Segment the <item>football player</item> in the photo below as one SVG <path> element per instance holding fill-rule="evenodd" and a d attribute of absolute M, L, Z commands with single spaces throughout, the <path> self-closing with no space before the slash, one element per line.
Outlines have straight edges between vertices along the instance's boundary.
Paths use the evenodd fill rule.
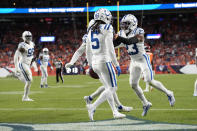
<path fill-rule="evenodd" d="M 14 56 L 14 62 L 15 66 L 16 74 L 18 74 L 19 79 L 25 82 L 24 93 L 23 98 L 22 96 L 22 101 L 33 101 L 33 99 L 30 99 L 28 95 L 29 93 L 32 81 L 32 73 L 30 67 L 31 62 L 33 58 L 34 48 L 35 44 L 32 41 L 32 35 L 30 31 L 24 31 L 22 35 L 23 42 L 19 43 L 19 44 Z"/>
<path fill-rule="evenodd" d="M 128 14 L 123 17 L 121 21 L 121 29 L 118 33 L 119 37 L 119 39 L 117 35 L 115 36 L 119 41 L 120 42 L 116 45 L 121 44 L 117 47 L 124 47 L 126 48 L 128 53 L 131 58 L 130 67 L 130 79 L 129 77 L 131 87 L 133 88 L 137 95 L 139 97 L 143 104 L 143 109 L 142 116 L 145 116 L 152 105 L 145 97 L 141 88 L 139 85 L 139 83 L 141 72 L 144 72 L 144 78 L 145 82 L 147 82 L 153 87 L 163 92 L 167 95 L 170 105 L 170 106 L 174 106 L 175 100 L 173 92 L 165 88 L 165 86 L 160 82 L 156 80 L 154 80 L 153 76 L 153 72 L 151 66 L 149 58 L 146 53 L 144 47 L 144 40 L 140 41 L 137 38 L 137 36 L 144 38 L 144 31 L 142 28 L 138 28 L 137 26 L 138 22 L 136 17 L 132 14 Z M 130 43 L 130 45 L 126 45 L 125 43 Z"/>
<path fill-rule="evenodd" d="M 197 81 L 196 79 L 194 86 L 194 92 L 193 96 L 197 96 Z M 196 57 L 195 55 L 196 61 L 195 59 L 196 63 L 196 67 L 197 65 L 197 47 L 196 50 Z"/>
<path fill-rule="evenodd" d="M 88 46 L 91 51 L 92 62 L 91 65 L 94 71 L 95 72 L 96 72 L 100 79 L 99 79 L 102 83 L 104 85 L 105 89 L 98 98 L 93 104 L 88 104 L 87 107 L 90 120 L 93 120 L 93 116 L 96 109 L 99 105 L 107 100 L 112 110 L 114 118 L 122 118 L 126 117 L 126 115 L 119 113 L 116 107 L 115 106 L 113 95 L 116 92 L 117 88 L 117 83 L 116 76 L 114 68 L 112 65 L 112 62 L 116 68 L 118 72 L 118 75 L 120 75 L 121 71 L 118 61 L 117 61 L 115 52 L 113 44 L 113 27 L 110 25 L 112 16 L 110 11 L 106 9 L 102 8 L 101 8 L 94 13 L 94 20 L 95 20 L 94 24 L 90 26 L 88 32 L 87 36 L 88 40 Z"/>
<path fill-rule="evenodd" d="M 89 52 L 88 53 L 86 49 L 86 48 L 88 45 L 87 40 L 88 42 L 87 38 L 87 34 L 85 34 L 82 39 L 82 43 L 78 50 L 75 52 L 70 62 L 65 65 L 65 68 L 68 68 L 72 66 L 78 59 L 84 52 L 87 52 L 87 55 Z M 104 86 L 100 86 L 96 91 L 89 96 L 85 96 L 84 99 L 86 103 L 87 104 L 91 104 L 91 103 L 95 97 L 96 97 L 101 94 L 101 91 L 102 93 L 105 89 L 105 87 Z M 116 107 L 117 106 L 119 111 L 123 111 L 128 112 L 132 110 L 133 108 L 131 107 L 123 106 L 120 102 L 116 93 L 116 91 L 113 95 L 115 103 L 116 103 Z M 91 26 L 94 22 L 94 20 L 91 20 L 90 23 Z M 92 60 L 87 59 L 88 63 L 92 63 L 90 61 Z M 91 55 L 90 53 L 89 55 Z"/>
<path fill-rule="evenodd" d="M 51 65 L 49 61 L 50 59 L 49 52 L 48 48 L 43 48 L 42 52 L 39 57 L 39 62 L 38 62 L 40 65 L 40 69 L 42 74 L 40 86 L 42 88 L 46 87 L 44 88 L 47 88 L 48 87 L 47 80 L 48 75 L 47 68 L 49 65 L 52 71 L 53 70 L 53 66 Z"/>

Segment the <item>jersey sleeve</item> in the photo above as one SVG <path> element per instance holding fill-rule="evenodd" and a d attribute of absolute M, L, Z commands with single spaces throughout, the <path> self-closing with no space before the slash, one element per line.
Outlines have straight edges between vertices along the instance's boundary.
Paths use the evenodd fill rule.
<path fill-rule="evenodd" d="M 140 28 L 137 28 L 136 33 L 136 34 L 143 35 L 145 34 L 144 29 Z"/>
<path fill-rule="evenodd" d="M 92 66 L 92 53 L 90 44 L 88 39 L 87 38 L 86 49 L 86 58 L 89 65 L 90 66 Z"/>
<path fill-rule="evenodd" d="M 116 66 L 119 66 L 119 64 L 116 58 L 115 49 L 114 50 L 113 39 L 113 27 L 111 26 L 110 25 L 109 30 L 106 34 L 105 41 L 106 44 L 107 42 L 107 46 L 109 53 L 111 59 L 113 64 Z"/>
<path fill-rule="evenodd" d="M 20 44 L 19 42 L 18 49 L 23 48 L 25 49 L 25 43 L 21 42 Z"/>
<path fill-rule="evenodd" d="M 82 44 L 77 50 L 74 54 L 70 62 L 72 64 L 74 64 L 83 53 L 85 52 L 86 48 L 86 42 L 83 42 Z"/>

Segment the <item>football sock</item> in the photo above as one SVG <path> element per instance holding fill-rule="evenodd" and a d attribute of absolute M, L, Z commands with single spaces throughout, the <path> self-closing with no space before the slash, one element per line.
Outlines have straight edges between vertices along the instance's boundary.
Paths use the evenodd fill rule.
<path fill-rule="evenodd" d="M 144 95 L 142 90 L 140 86 L 138 84 L 137 87 L 133 87 L 134 90 L 137 95 L 140 99 L 143 105 L 147 105 L 148 102 Z"/>
<path fill-rule="evenodd" d="M 31 84 L 32 83 L 26 82 L 24 89 L 24 96 L 25 98 L 28 97 L 29 92 Z"/>
<path fill-rule="evenodd" d="M 194 94 L 196 94 L 197 96 L 197 80 L 195 81 L 194 90 Z"/>
<path fill-rule="evenodd" d="M 101 94 L 105 89 L 104 86 L 100 86 L 95 92 L 90 95 L 91 98 L 93 99 L 97 96 Z"/>
<path fill-rule="evenodd" d="M 150 83 L 153 87 L 163 92 L 168 95 L 172 94 L 171 93 L 171 91 L 170 91 L 164 87 L 164 85 L 160 82 L 156 80 L 152 80 Z"/>
<path fill-rule="evenodd" d="M 119 100 L 117 95 L 116 92 L 113 94 L 115 104 L 119 107 L 120 106 L 122 105 Z"/>

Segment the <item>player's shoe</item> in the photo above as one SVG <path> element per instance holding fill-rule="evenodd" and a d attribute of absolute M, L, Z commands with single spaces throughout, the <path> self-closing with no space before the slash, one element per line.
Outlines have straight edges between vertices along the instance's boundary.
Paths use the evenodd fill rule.
<path fill-rule="evenodd" d="M 173 93 L 172 91 L 170 95 L 167 95 L 170 105 L 170 106 L 174 106 L 175 102 L 175 98 Z"/>
<path fill-rule="evenodd" d="M 23 95 L 22 101 L 33 101 L 35 100 L 28 98 L 30 97 L 24 97 Z"/>
<path fill-rule="evenodd" d="M 193 96 L 197 96 L 197 94 L 193 94 Z"/>
<path fill-rule="evenodd" d="M 150 90 L 147 89 L 143 90 L 143 92 L 150 92 L 148 91 Z"/>
<path fill-rule="evenodd" d="M 91 104 L 92 102 L 92 98 L 89 96 L 84 96 L 84 101 L 85 99 L 86 104 Z"/>
<path fill-rule="evenodd" d="M 150 91 L 153 91 L 153 87 L 151 85 L 150 87 Z"/>
<path fill-rule="evenodd" d="M 86 105 L 88 112 L 88 114 L 90 121 L 94 121 L 94 117 L 93 119 L 94 115 L 95 111 L 96 111 L 94 107 L 90 104 L 89 104 L 87 105 Z"/>
<path fill-rule="evenodd" d="M 48 84 L 45 84 L 45 88 L 48 88 Z"/>
<path fill-rule="evenodd" d="M 129 112 L 134 109 L 133 108 L 133 107 L 122 106 L 122 105 L 118 107 L 118 111 L 121 112 Z"/>
<path fill-rule="evenodd" d="M 147 105 L 143 106 L 143 109 L 142 116 L 146 116 L 148 111 L 152 105 L 152 103 L 148 102 Z"/>
<path fill-rule="evenodd" d="M 44 88 L 44 86 L 42 85 L 40 85 L 40 88 Z"/>
<path fill-rule="evenodd" d="M 127 117 L 126 116 L 126 115 L 119 112 L 115 112 L 117 113 L 113 113 L 114 120 L 115 119 L 119 119 Z"/>

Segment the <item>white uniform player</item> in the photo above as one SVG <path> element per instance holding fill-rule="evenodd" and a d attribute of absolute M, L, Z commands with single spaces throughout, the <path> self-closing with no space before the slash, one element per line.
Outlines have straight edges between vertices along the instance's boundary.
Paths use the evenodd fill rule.
<path fill-rule="evenodd" d="M 196 79 L 194 86 L 194 92 L 193 96 L 197 96 L 197 81 Z M 197 49 L 196 47 L 195 52 L 196 52 L 195 57 L 196 61 L 195 59 L 196 63 L 196 67 L 197 65 Z"/>
<path fill-rule="evenodd" d="M 101 8 L 95 12 L 94 17 L 95 23 L 89 28 L 88 35 L 88 40 L 89 44 L 88 44 L 91 50 L 92 56 L 92 66 L 93 70 L 97 73 L 101 81 L 105 88 L 105 89 L 98 98 L 93 104 L 88 104 L 87 107 L 90 120 L 93 120 L 93 116 L 96 108 L 102 103 L 107 100 L 112 110 L 114 118 L 121 118 L 126 117 L 126 115 L 119 113 L 116 107 L 115 106 L 113 95 L 114 93 L 117 89 L 117 83 L 115 71 L 112 65 L 112 62 L 116 68 L 116 70 L 117 68 L 119 75 L 121 71 L 119 65 L 117 61 L 115 52 L 113 44 L 113 28 L 110 24 L 112 15 L 111 14 L 109 10 Z"/>
<path fill-rule="evenodd" d="M 50 63 L 49 60 L 50 60 L 49 53 L 48 49 L 47 48 L 43 48 L 43 50 L 39 57 L 40 61 L 40 69 L 42 74 L 40 86 L 41 88 L 45 87 L 46 89 L 48 87 L 47 80 L 48 75 L 47 68 L 49 65 L 50 67 L 53 71 L 53 68 Z"/>
<path fill-rule="evenodd" d="M 144 81 L 149 83 L 152 86 L 163 92 L 167 95 L 171 106 L 173 106 L 175 102 L 175 99 L 172 91 L 167 90 L 161 82 L 154 80 L 153 73 L 148 55 L 146 53 L 144 47 L 144 41 L 129 45 L 127 45 L 122 43 L 119 47 L 121 46 L 126 48 L 129 55 L 131 59 L 130 66 L 129 71 L 130 69 L 130 79 L 129 77 L 131 87 L 132 87 L 138 96 L 141 100 L 143 104 L 143 111 L 142 116 L 144 116 L 148 113 L 147 112 L 152 105 L 151 103 L 147 101 L 140 86 L 139 87 L 139 83 L 141 72 L 145 73 L 144 74 Z M 130 14 L 128 14 L 123 17 L 121 21 L 121 29 L 119 33 L 118 34 L 123 37 L 128 38 L 135 37 L 133 36 L 140 35 L 144 37 L 144 31 L 142 28 L 138 28 L 137 25 L 137 20 L 135 16 Z"/>
<path fill-rule="evenodd" d="M 85 34 L 82 39 L 83 42 L 79 48 L 74 54 L 70 62 L 65 65 L 66 68 L 68 68 L 72 66 L 77 61 L 80 56 L 82 56 L 82 55 L 85 51 L 87 55 L 85 56 L 89 56 L 91 57 L 91 51 L 92 50 L 88 49 L 89 46 L 90 48 L 87 38 L 87 34 Z M 104 86 L 100 86 L 96 91 L 89 96 L 85 96 L 84 99 L 86 103 L 87 104 L 91 104 L 91 103 L 95 97 L 96 97 L 102 93 L 105 89 L 105 87 Z M 130 107 L 127 107 L 122 105 L 119 100 L 117 95 L 115 91 L 115 93 L 113 95 L 115 103 L 119 110 L 119 111 L 123 111 L 128 112 L 132 110 L 134 108 Z M 92 64 L 91 59 L 91 58 L 87 57 L 87 60 L 90 66 Z M 95 20 L 90 20 L 93 21 Z M 90 24 L 91 26 L 91 21 Z M 87 50 L 86 48 L 87 47 Z"/>
<path fill-rule="evenodd" d="M 34 50 L 34 43 L 32 41 L 32 36 L 31 32 L 27 31 L 24 31 L 22 35 L 22 39 L 25 41 L 20 43 L 19 44 L 14 56 L 15 70 L 16 68 L 16 74 L 18 74 L 20 81 L 21 79 L 24 83 L 25 81 L 24 94 L 22 98 L 22 101 L 34 101 L 28 97 L 28 95 L 30 90 L 32 79 L 32 73 L 30 67 L 31 62 L 32 62 Z"/>

